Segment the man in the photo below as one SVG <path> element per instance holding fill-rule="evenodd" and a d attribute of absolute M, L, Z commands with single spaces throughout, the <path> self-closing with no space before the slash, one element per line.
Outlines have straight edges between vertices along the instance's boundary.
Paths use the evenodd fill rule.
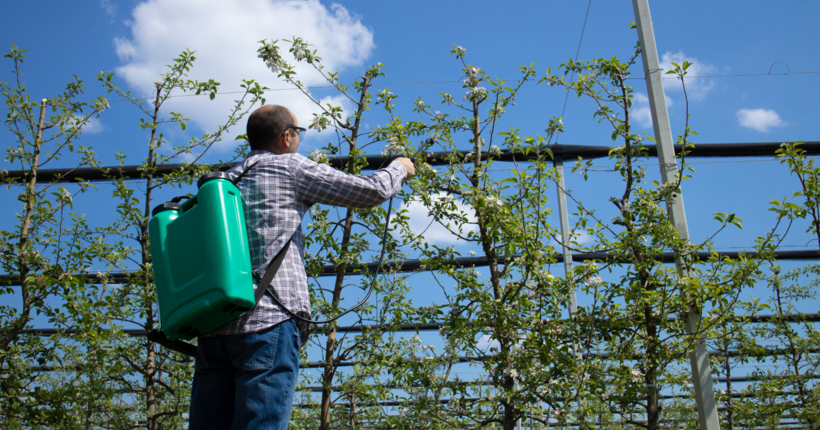
<path fill-rule="evenodd" d="M 302 218 L 314 203 L 361 208 L 377 206 L 399 192 L 403 180 L 414 176 L 414 165 L 406 158 L 399 158 L 386 167 L 367 177 L 347 175 L 328 166 L 316 163 L 296 153 L 304 131 L 291 111 L 282 106 L 266 105 L 253 112 L 247 122 L 247 135 L 251 151 L 246 159 L 228 173 L 235 176 L 252 166 L 237 185 L 242 195 L 253 270 L 261 279 L 268 265 L 292 237 L 292 242 L 277 273 L 260 302 L 237 320 L 198 339 L 190 414 L 190 429 L 287 429 L 299 366 L 299 349 L 307 340 L 308 324 L 293 318 L 272 301 L 270 294 L 274 292 L 283 305 L 296 314 L 306 318 L 311 315 L 303 253 Z"/>

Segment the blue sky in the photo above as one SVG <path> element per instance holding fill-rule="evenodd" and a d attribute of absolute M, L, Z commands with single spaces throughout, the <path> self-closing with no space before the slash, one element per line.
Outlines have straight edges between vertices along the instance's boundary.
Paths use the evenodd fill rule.
<path fill-rule="evenodd" d="M 399 96 L 396 102 L 405 119 L 414 119 L 411 103 L 419 97 L 437 106 L 439 92 L 462 94 L 458 81 L 460 65 L 449 53 L 455 43 L 467 49 L 467 60 L 492 76 L 515 79 L 517 66 L 534 64 L 539 77 L 576 54 L 589 2 L 516 1 L 496 2 L 414 1 L 273 2 L 269 0 L 121 1 L 106 0 L 82 2 L 12 2 L 4 6 L 0 30 L 7 51 L 13 43 L 26 50 L 25 79 L 33 98 L 53 96 L 76 74 L 87 83 L 88 99 L 103 92 L 92 76 L 104 70 L 117 72 L 120 85 L 146 96 L 155 75 L 185 47 L 198 52 L 193 78 L 220 80 L 223 92 L 237 90 L 241 79 L 256 79 L 271 88 L 284 88 L 256 57 L 257 40 L 299 36 L 314 44 L 331 69 L 339 70 L 348 82 L 362 73 L 367 64 L 385 63 L 383 85 Z M 820 3 L 811 1 L 662 1 L 650 2 L 659 53 L 665 61 L 693 61 L 692 75 L 721 77 L 690 79 L 690 124 L 699 134 L 694 143 L 769 142 L 820 140 L 816 124 L 820 109 L 812 96 L 820 91 L 820 73 L 820 62 L 815 54 L 820 42 L 816 26 Z M 777 161 L 756 159 L 717 159 L 694 165 L 699 173 L 683 187 L 692 240 L 708 237 L 716 226 L 712 212 L 734 212 L 746 221 L 744 231 L 728 231 L 717 238 L 718 247 L 747 247 L 773 223 L 766 203 L 797 191 L 797 183 Z M 634 20 L 631 2 L 592 0 L 578 58 L 628 57 L 638 37 L 627 25 Z M 137 164 L 145 151 L 146 133 L 137 128 L 137 111 L 124 102 L 116 102 L 85 135 L 82 144 L 94 146 L 104 163 L 113 164 L 113 152 L 121 150 L 130 156 L 127 164 Z M 549 118 L 561 115 L 566 95 L 559 89 L 527 84 L 504 120 L 502 128 L 517 127 L 526 135 L 542 134 Z M 570 96 L 564 117 L 565 131 L 558 141 L 565 144 L 610 145 L 610 129 L 592 119 L 592 103 Z M 211 102 L 206 97 L 179 99 L 171 106 L 192 118 L 194 134 L 209 130 L 226 114 L 232 98 L 222 94 Z M 568 188 L 606 214 L 613 209 L 606 201 L 619 187 L 614 173 L 592 172 L 589 181 L 568 173 Z M 296 91 L 271 92 L 267 101 L 292 107 L 303 125 L 309 122 L 311 109 Z M 684 100 L 675 80 L 666 80 L 673 134 L 683 130 Z M 332 136 L 310 132 L 301 148 L 307 151 L 323 146 Z M 785 243 L 802 246 L 810 240 L 801 227 Z M 233 150 L 230 139 L 206 160 L 221 159 Z M 367 126 L 385 125 L 386 118 L 375 111 L 367 119 Z M 642 99 L 637 94 L 638 124 L 651 133 L 651 124 L 641 119 Z M 10 62 L 4 59 L 0 80 L 12 81 Z M 173 141 L 187 140 L 187 135 L 170 129 L 167 136 Z M 12 195 L 6 190 L 2 202 L 20 210 Z M 13 222 L 12 210 L 0 218 L 5 229 Z M 637 93 L 646 94 L 643 82 L 633 80 Z M 313 86 L 321 82 L 307 74 L 304 81 Z M 330 92 L 315 90 L 319 97 L 334 97 Z M 725 76 L 768 73 L 772 76 Z M 456 244 L 465 255 L 470 246 Z M 640 77 L 642 68 L 639 63 L 633 76 Z"/>
<path fill-rule="evenodd" d="M 8 5 L 2 19 L 3 40 L 30 51 L 25 64 L 26 81 L 35 98 L 55 93 L 75 74 L 86 82 L 89 97 L 102 93 L 92 76 L 102 70 L 118 72 L 120 85 L 146 95 L 156 73 L 185 47 L 198 52 L 193 78 L 217 78 L 225 92 L 237 89 L 241 79 L 255 78 L 272 88 L 286 88 L 256 58 L 257 39 L 301 36 L 315 45 L 332 69 L 340 70 L 348 80 L 361 74 L 367 64 L 385 63 L 386 83 L 450 81 L 459 79 L 459 63 L 448 53 L 454 43 L 466 47 L 468 60 L 492 76 L 517 79 L 516 67 L 533 63 L 540 76 L 576 53 L 588 2 L 508 2 L 503 9 L 491 2 L 470 3 L 423 1 L 410 3 L 350 1 L 346 2 L 194 1 L 106 2 L 52 3 L 45 9 L 18 2 Z M 653 1 L 651 5 L 659 53 L 668 60 L 688 59 L 696 65 L 691 75 L 727 75 L 775 72 L 803 72 L 820 70 L 812 53 L 820 38 L 811 28 L 820 11 L 817 2 L 689 2 Z M 689 83 L 692 128 L 700 133 L 695 143 L 816 140 L 814 124 L 818 109 L 808 96 L 818 89 L 818 74 L 691 79 Z M 627 56 L 636 40 L 636 33 L 626 27 L 634 18 L 630 1 L 610 2 L 592 0 L 579 58 Z M 103 160 L 112 161 L 111 154 L 120 149 L 134 157 L 141 157 L 146 134 L 135 127 L 136 110 L 119 101 L 83 139 L 97 150 Z M 528 84 L 504 121 L 506 126 L 521 128 L 524 134 L 542 133 L 548 118 L 560 114 L 566 95 L 558 89 Z M 561 143 L 608 145 L 608 130 L 594 121 L 590 102 L 569 98 L 565 116 L 566 132 L 560 139 Z M 173 106 L 194 120 L 194 132 L 209 130 L 226 114 L 232 96 L 224 95 L 211 102 L 206 97 L 187 99 Z M 409 105 L 418 97 L 437 104 L 437 92 L 461 92 L 459 83 L 388 84 L 406 118 L 412 118 Z M 293 106 L 303 123 L 309 122 L 311 110 L 295 91 L 269 92 L 268 101 Z M 684 102 L 675 80 L 666 81 L 673 131 L 679 133 L 683 123 Z M 311 134 L 303 145 L 304 151 L 322 146 L 330 137 Z M 368 126 L 383 124 L 386 120 L 375 111 L 368 118 Z M 639 125 L 651 129 L 647 120 L 641 120 L 641 94 L 636 96 Z M 212 156 L 218 158 L 230 152 L 230 141 Z M 167 131 L 172 141 L 187 138 L 174 130 Z M 634 81 L 637 92 L 645 94 L 641 80 Z M 1 79 L 10 80 L 8 64 Z M 306 76 L 307 84 L 320 82 L 313 77 Z M 331 94 L 317 90 L 322 98 Z"/>

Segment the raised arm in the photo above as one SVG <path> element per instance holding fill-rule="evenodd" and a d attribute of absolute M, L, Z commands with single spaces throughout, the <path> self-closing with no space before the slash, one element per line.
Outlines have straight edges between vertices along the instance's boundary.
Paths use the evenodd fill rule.
<path fill-rule="evenodd" d="M 361 176 L 349 175 L 326 165 L 317 163 L 303 157 L 295 157 L 293 162 L 300 164 L 294 168 L 297 175 L 299 199 L 308 202 L 355 208 L 367 208 L 379 205 L 399 192 L 403 180 L 414 174 L 412 163 L 407 159 L 394 161 L 386 167 L 375 172 L 368 176 Z M 404 160 L 409 164 L 409 169 L 405 166 Z"/>

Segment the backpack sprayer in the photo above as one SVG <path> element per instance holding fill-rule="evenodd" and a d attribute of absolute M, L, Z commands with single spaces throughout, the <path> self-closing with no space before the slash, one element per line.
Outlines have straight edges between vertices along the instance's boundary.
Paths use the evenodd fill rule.
<path fill-rule="evenodd" d="M 196 347 L 184 341 L 214 330 L 234 320 L 255 306 L 266 292 L 291 244 L 290 240 L 275 257 L 261 277 L 252 270 L 242 201 L 237 184 L 256 164 L 252 164 L 233 180 L 226 172 L 212 172 L 201 177 L 197 183 L 198 191 L 194 197 L 180 196 L 158 206 L 152 212 L 149 231 L 162 330 L 152 330 L 148 335 L 148 339 L 181 353 L 195 357 Z M 374 288 L 386 252 L 387 236 L 393 201 L 393 196 L 389 200 L 382 239 L 383 243 L 373 280 L 363 300 L 353 307 L 330 319 L 321 321 L 304 318 L 287 308 L 272 291 L 271 298 L 288 314 L 301 321 L 316 324 L 330 323 L 359 308 L 368 300 Z M 434 143 L 434 139 L 427 139 L 413 156 L 413 160 Z M 253 283 L 255 277 L 258 286 L 254 292 Z"/>

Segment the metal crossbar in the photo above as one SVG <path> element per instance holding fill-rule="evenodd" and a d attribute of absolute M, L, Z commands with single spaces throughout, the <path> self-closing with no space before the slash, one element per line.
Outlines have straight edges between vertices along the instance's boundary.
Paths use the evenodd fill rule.
<path fill-rule="evenodd" d="M 70 274 L 72 278 L 90 283 L 127 283 L 132 275 L 127 272 L 78 273 Z M 384 262 L 382 271 L 403 273 L 432 270 L 430 261 L 414 259 L 401 262 Z M 486 257 L 465 257 L 439 261 L 435 263 L 437 267 L 451 267 L 464 268 L 483 267 L 489 264 Z M 820 250 L 791 250 L 774 252 L 774 257 L 778 260 L 820 260 Z M 628 263 L 628 258 L 617 258 L 606 252 L 572 253 L 572 261 L 602 261 Z M 345 275 L 366 275 L 375 272 L 378 262 L 355 264 L 346 265 Z M 749 258 L 754 258 L 757 253 L 741 251 L 730 251 L 728 252 L 717 252 L 717 257 L 736 259 L 743 255 Z M 21 284 L 18 276 L 6 274 L 0 274 L 0 285 L 15 286 Z M 335 265 L 325 265 L 320 273 L 315 276 L 322 277 L 337 276 Z M 664 263 L 674 263 L 674 253 L 665 251 L 658 260 Z M 516 255 L 508 259 L 504 257 L 497 257 L 497 264 L 512 264 L 520 256 Z M 698 252 L 694 257 L 699 261 L 706 261 L 714 255 L 709 252 Z M 565 256 L 559 252 L 552 256 L 556 262 L 563 262 Z M 140 281 L 144 280 L 144 274 L 140 274 Z"/>
<path fill-rule="evenodd" d="M 146 167 L 141 165 L 129 165 L 127 166 L 112 166 L 38 170 L 37 177 L 39 182 L 91 182 L 108 181 L 116 179 L 133 180 L 144 178 L 146 173 Z M 764 156 L 773 157 L 776 150 L 781 147 L 782 142 L 763 142 L 759 143 L 709 143 L 697 144 L 685 157 L 757 157 Z M 608 157 L 612 148 L 608 146 L 595 146 L 557 144 L 546 147 L 556 156 L 560 155 L 566 160 L 579 158 L 592 159 Z M 239 163 L 237 162 L 210 165 L 160 164 L 151 169 L 151 173 L 155 176 L 187 171 L 192 172 L 201 166 L 213 171 L 225 171 Z M 526 153 L 519 151 L 503 150 L 497 153 L 482 152 L 482 159 L 512 162 L 532 161 L 539 158 L 547 160 L 543 153 L 539 156 L 534 152 Z M 472 151 L 432 152 L 427 155 L 426 162 L 431 165 L 447 165 L 453 162 L 465 162 Z M 363 169 L 374 170 L 384 166 L 396 157 L 376 156 L 365 156 L 366 163 Z M 22 181 L 28 177 L 28 170 L 15 170 L 0 173 L 0 180 L 7 182 Z M 800 147 L 809 155 L 820 155 L 820 141 L 807 141 Z M 333 157 L 328 160 L 329 164 L 336 168 L 347 166 L 348 157 Z M 648 157 L 657 156 L 657 145 L 645 145 Z M 680 153 L 684 148 L 680 145 L 675 145 L 675 153 Z"/>

